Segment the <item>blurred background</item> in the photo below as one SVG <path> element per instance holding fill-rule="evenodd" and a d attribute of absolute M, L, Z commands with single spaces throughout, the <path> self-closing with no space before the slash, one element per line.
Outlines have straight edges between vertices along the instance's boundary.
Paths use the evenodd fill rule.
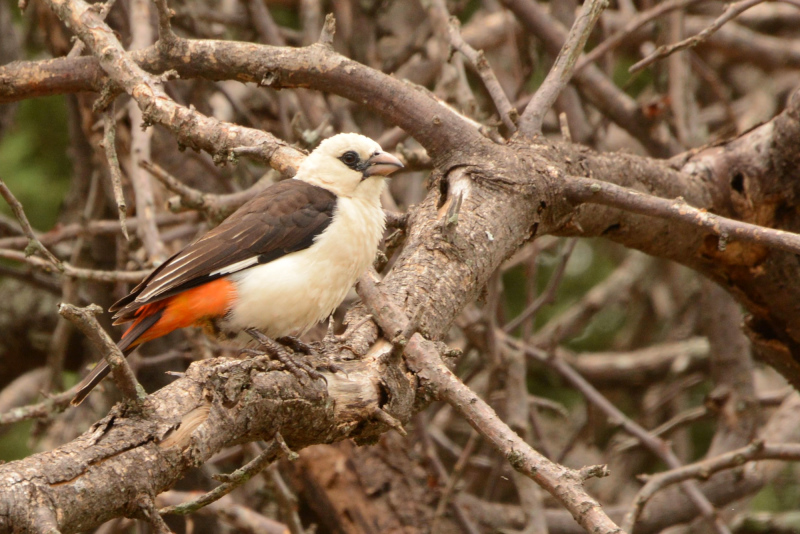
<path fill-rule="evenodd" d="M 749 444 L 792 390 L 774 370 L 753 360 L 740 328 L 741 311 L 729 296 L 685 267 L 627 250 L 606 240 L 578 240 L 544 236 L 522 247 L 496 274 L 479 300 L 466 308 L 453 326 L 446 343 L 462 351 L 457 374 L 544 456 L 571 467 L 608 463 L 612 476 L 589 482 L 590 489 L 618 522 L 643 483 L 638 475 L 664 471 L 666 460 L 631 437 L 630 422 L 669 444 L 682 464 Z M 217 223 L 251 192 L 284 177 L 245 157 L 229 163 L 183 148 L 160 126 L 142 129 L 134 106 L 125 94 L 116 100 L 116 141 L 131 240 L 122 236 L 104 143 L 103 117 L 91 108 L 98 94 L 79 93 L 0 104 L 0 176 L 21 204 L 44 246 L 75 267 L 121 272 L 150 269 Z M 528 479 L 522 479 L 447 406 L 436 402 L 417 415 L 405 439 L 392 431 L 367 448 L 350 443 L 306 448 L 297 462 L 282 461 L 226 498 L 228 512 L 239 507 L 305 532 L 579 532 L 579 527 Z M 546 43 L 519 20 L 520 2 L 407 0 L 170 0 L 178 35 L 301 47 L 316 42 L 326 13 L 336 14 L 335 49 L 346 56 L 427 88 L 496 137 L 510 134 L 474 68 L 449 44 L 447 14 L 457 17 L 464 41 L 484 53 L 510 102 L 521 111 L 553 62 Z M 800 6 L 795 2 L 763 2 L 739 15 L 700 45 L 631 75 L 627 68 L 657 47 L 698 33 L 722 13 L 721 1 L 663 2 L 677 7 L 632 30 L 628 25 L 659 8 L 656 0 L 613 0 L 590 39 L 587 51 L 620 37 L 594 65 L 685 150 L 732 138 L 775 116 L 800 80 Z M 99 355 L 83 336 L 57 314 L 57 302 L 108 305 L 126 294 L 132 284 L 69 278 L 5 258 L 0 266 L 0 460 L 9 461 L 68 442 L 103 415 L 120 396 L 109 382 L 79 409 L 44 409 L 21 417 L 14 409 L 39 403 L 74 384 Z M 408 167 L 393 176 L 384 208 L 401 213 L 424 198 L 431 163 L 420 146 L 400 130 L 341 97 L 304 90 L 274 90 L 236 82 L 189 79 L 167 82 L 165 91 L 177 102 L 223 120 L 267 131 L 308 151 L 337 131 L 360 131 L 401 156 Z M 771 470 L 761 486 L 744 489 L 736 502 L 717 511 L 734 532 L 800 532 L 798 469 L 789 462 Z M 0 0 L 0 64 L 65 56 L 76 46 L 69 30 L 35 0 L 22 13 L 11 0 Z M 652 150 L 571 86 L 545 120 L 546 133 L 602 150 L 652 155 Z M 150 343 L 130 358 L 148 392 L 160 388 L 195 359 L 228 354 L 200 332 L 188 329 Z M 149 46 L 155 38 L 156 12 L 146 0 L 116 0 L 106 18 L 126 48 Z M 254 444 L 223 451 L 162 498 L 181 500 L 183 491 L 206 491 L 218 484 L 210 476 L 237 468 L 259 451 Z M 138 160 L 151 161 L 186 186 L 215 195 L 237 194 L 224 210 L 189 210 L 184 198 L 138 166 Z M 168 519 L 175 532 L 259 531 L 212 509 L 189 517 Z M 22 251 L 28 244 L 8 205 L 0 203 L 0 249 Z M 569 28 L 580 3 L 570 0 L 534 4 L 556 24 Z M 613 418 L 552 360 L 564 362 L 628 419 Z M 404 240 L 403 230 L 391 228 L 386 234 L 384 272 Z M 122 518 L 100 528 L 98 532 L 140 532 L 150 527 Z M 719 531 L 709 521 L 698 520 L 671 530 Z M 155 215 L 145 224 L 138 210 L 144 196 L 155 206 Z M 357 298 L 354 292 L 337 315 L 336 331 L 341 333 L 343 313 Z M 101 321 L 117 340 L 121 332 L 105 315 Z M 147 223 L 157 230 L 154 239 L 140 229 Z M 323 336 L 324 324 L 309 339 Z"/>

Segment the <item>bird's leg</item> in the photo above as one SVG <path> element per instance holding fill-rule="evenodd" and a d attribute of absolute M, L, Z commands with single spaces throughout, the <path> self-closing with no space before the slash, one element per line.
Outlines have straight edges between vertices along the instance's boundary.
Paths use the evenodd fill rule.
<path fill-rule="evenodd" d="M 323 345 L 326 346 L 333 345 L 337 340 L 335 333 L 335 322 L 333 314 L 331 314 L 328 319 L 327 331 L 322 341 Z"/>
<path fill-rule="evenodd" d="M 274 357 L 280 361 L 287 369 L 302 380 L 303 372 L 313 379 L 321 379 L 327 381 L 325 377 L 315 369 L 305 363 L 292 358 L 283 346 L 256 329 L 254 328 L 246 328 L 245 332 L 255 339 L 264 349 L 269 355 Z"/>

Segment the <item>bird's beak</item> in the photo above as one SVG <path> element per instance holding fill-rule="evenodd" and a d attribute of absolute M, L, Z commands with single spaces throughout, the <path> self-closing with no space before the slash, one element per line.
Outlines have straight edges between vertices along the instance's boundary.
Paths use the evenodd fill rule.
<path fill-rule="evenodd" d="M 387 176 L 397 170 L 404 167 L 404 166 L 398 158 L 386 152 L 380 152 L 367 159 L 368 166 L 364 171 L 364 179 L 374 175 L 378 175 Z"/>

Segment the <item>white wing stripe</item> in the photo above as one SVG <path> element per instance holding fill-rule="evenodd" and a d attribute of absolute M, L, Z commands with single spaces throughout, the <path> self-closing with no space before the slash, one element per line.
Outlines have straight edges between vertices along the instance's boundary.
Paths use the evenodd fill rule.
<path fill-rule="evenodd" d="M 159 284 L 141 293 L 136 300 L 138 302 L 145 302 L 149 299 L 154 297 L 164 292 L 165 286 L 181 277 L 179 273 L 176 273 L 167 278 L 153 280 Z M 255 256 L 221 268 L 206 275 L 212 277 L 214 276 L 230 274 L 250 267 L 258 264 L 258 257 Z"/>
<path fill-rule="evenodd" d="M 209 272 L 209 276 L 222 275 L 228 274 L 239 271 L 258 264 L 258 258 L 259 257 L 255 256 L 224 267 L 210 273 Z"/>

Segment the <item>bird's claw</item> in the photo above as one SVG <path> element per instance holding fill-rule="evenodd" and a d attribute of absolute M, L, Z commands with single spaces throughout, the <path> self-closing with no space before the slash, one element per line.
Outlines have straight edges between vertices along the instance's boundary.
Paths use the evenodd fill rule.
<path fill-rule="evenodd" d="M 316 355 L 317 353 L 315 349 L 309 344 L 304 342 L 298 338 L 293 336 L 284 336 L 276 340 L 277 342 L 290 347 L 293 351 L 298 352 L 302 352 L 308 355 Z"/>
<path fill-rule="evenodd" d="M 257 349 L 249 348 L 241 348 L 238 352 L 240 356 L 246 356 L 255 357 L 264 356 L 265 352 L 261 350 Z"/>
<path fill-rule="evenodd" d="M 334 373 L 340 372 L 344 374 L 349 379 L 349 375 L 345 369 L 341 366 L 335 363 L 329 362 L 331 363 L 324 364 L 322 367 L 329 372 Z"/>
<path fill-rule="evenodd" d="M 318 379 L 322 379 L 327 385 L 327 380 L 324 375 L 311 366 L 292 357 L 285 348 L 284 346 L 254 328 L 249 328 L 244 330 L 259 343 L 271 357 L 273 357 L 282 363 L 285 368 L 302 381 L 304 374 L 313 380 Z M 295 338 L 291 338 L 312 351 L 311 354 L 315 354 L 311 348 L 306 344 L 301 342 Z"/>
<path fill-rule="evenodd" d="M 302 380 L 304 373 L 312 379 L 322 379 L 327 384 L 327 380 L 325 376 L 310 365 L 292 358 L 286 351 L 280 351 L 275 355 L 287 369 L 295 375 L 298 379 Z M 284 352 L 281 356 L 280 352 Z"/>

